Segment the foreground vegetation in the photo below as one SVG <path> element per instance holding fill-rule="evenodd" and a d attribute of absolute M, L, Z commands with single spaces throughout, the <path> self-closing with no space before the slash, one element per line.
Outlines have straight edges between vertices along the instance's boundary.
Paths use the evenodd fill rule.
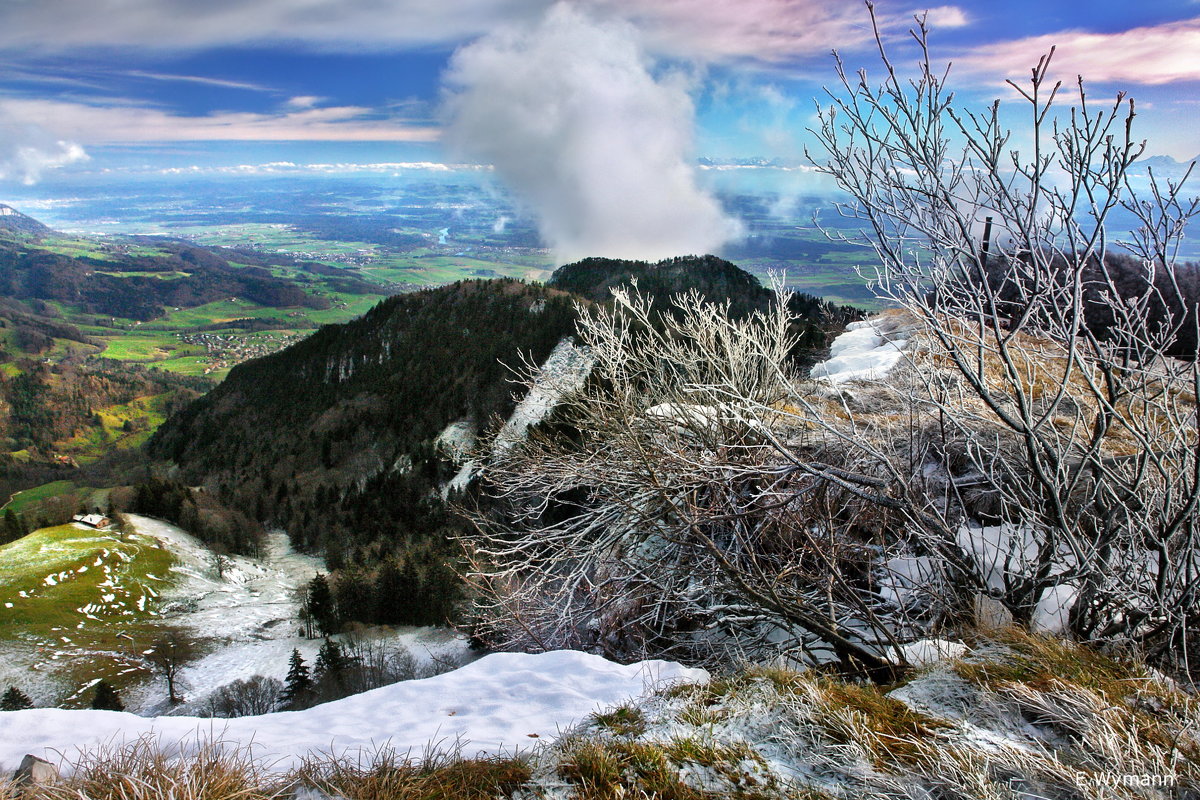
<path fill-rule="evenodd" d="M 1168 679 L 1139 664 L 1106 656 L 1092 650 L 1010 630 L 973 638 L 965 655 L 919 668 L 894 685 L 884 687 L 846 682 L 826 674 L 760 667 L 742 669 L 704 684 L 669 687 L 646 699 L 599 712 L 552 743 L 515 758 L 470 759 L 453 750 L 401 755 L 386 749 L 336 758 L 316 756 L 286 774 L 275 773 L 243 743 L 211 741 L 189 755 L 174 758 L 167 743 L 141 740 L 70 758 L 74 771 L 63 784 L 37 789 L 25 797 L 88 800 L 221 800 L 326 796 L 358 800 L 514 798 L 712 800 L 717 798 L 834 800 L 838 798 L 905 800 L 915 797 L 950 797 L 965 800 L 1015 800 L 1032 796 L 1162 800 L 1191 797 L 1200 789 L 1200 704 Z"/>

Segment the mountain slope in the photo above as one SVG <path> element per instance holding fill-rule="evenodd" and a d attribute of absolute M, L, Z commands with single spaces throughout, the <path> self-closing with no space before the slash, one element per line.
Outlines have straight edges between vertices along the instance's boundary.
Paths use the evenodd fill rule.
<path fill-rule="evenodd" d="M 513 407 L 510 365 L 519 364 L 522 354 L 539 363 L 574 326 L 572 299 L 563 292 L 508 280 L 464 282 L 385 300 L 364 316 L 347 324 L 326 326 L 307 339 L 279 353 L 238 366 L 219 387 L 167 421 L 149 443 L 150 455 L 178 463 L 187 481 L 214 484 L 226 499 L 286 528 L 300 549 L 324 549 L 332 567 L 341 565 L 342 555 L 374 561 L 403 542 L 422 538 L 451 523 L 429 492 L 444 478 L 432 442 L 449 423 L 466 418 L 481 426 L 494 415 L 507 415 Z"/>
<path fill-rule="evenodd" d="M 5 204 L 0 204 L 0 230 L 33 236 L 41 236 L 53 233 L 51 228 Z"/>

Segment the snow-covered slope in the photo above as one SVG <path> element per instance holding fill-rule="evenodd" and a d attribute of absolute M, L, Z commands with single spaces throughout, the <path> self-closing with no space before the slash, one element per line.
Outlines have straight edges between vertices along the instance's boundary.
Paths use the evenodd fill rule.
<path fill-rule="evenodd" d="M 834 385 L 855 380 L 870 380 L 882 378 L 901 360 L 907 340 L 889 332 L 887 325 L 881 324 L 880 317 L 848 324 L 845 332 L 836 337 L 831 346 L 829 359 L 814 366 L 810 374 L 812 378 L 825 380 Z"/>
<path fill-rule="evenodd" d="M 508 653 L 493 654 L 452 672 L 426 679 L 402 682 L 305 710 L 223 720 L 176 717 L 147 718 L 118 712 L 41 709 L 0 713 L 0 772 L 13 769 L 27 752 L 57 762 L 61 756 L 70 759 L 76 749 L 133 740 L 144 735 L 159 737 L 166 748 L 178 744 L 185 753 L 206 739 L 253 746 L 255 755 L 280 773 L 289 769 L 307 754 L 332 752 L 351 756 L 387 745 L 401 753 L 423 754 L 428 748 L 451 750 L 460 743 L 464 754 L 513 752 L 553 738 L 591 712 L 642 695 L 668 682 L 705 682 L 708 673 L 658 660 L 622 666 L 597 656 L 571 651 L 559 651 L 535 655 Z"/>

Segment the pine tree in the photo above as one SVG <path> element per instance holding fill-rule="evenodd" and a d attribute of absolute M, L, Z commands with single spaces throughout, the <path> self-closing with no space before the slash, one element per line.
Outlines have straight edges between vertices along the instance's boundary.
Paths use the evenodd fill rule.
<path fill-rule="evenodd" d="M 0 698 L 0 711 L 15 711 L 33 708 L 32 700 L 23 692 L 15 686 L 10 686 Z"/>
<path fill-rule="evenodd" d="M 6 543 L 14 541 L 25 536 L 27 532 L 23 523 L 14 511 L 11 509 L 6 510 L 4 516 L 3 527 L 0 531 L 0 543 Z"/>
<path fill-rule="evenodd" d="M 289 670 L 286 677 L 286 683 L 281 699 L 284 708 L 295 708 L 306 699 L 311 692 L 313 683 L 309 670 L 298 649 L 293 649 L 289 663 Z"/>
<path fill-rule="evenodd" d="M 95 693 L 91 706 L 94 709 L 100 710 L 123 711 L 124 706 L 117 691 L 106 680 L 101 680 L 96 684 Z"/>
<path fill-rule="evenodd" d="M 326 637 L 319 651 L 315 662 L 313 674 L 313 683 L 320 696 L 325 700 L 340 696 L 346 672 L 350 665 L 350 661 L 339 643 Z"/>
<path fill-rule="evenodd" d="M 317 626 L 321 633 L 327 636 L 331 633 L 336 632 L 337 624 L 336 611 L 333 597 L 326 576 L 318 573 L 309 583 L 307 593 L 307 607 L 308 613 Z"/>

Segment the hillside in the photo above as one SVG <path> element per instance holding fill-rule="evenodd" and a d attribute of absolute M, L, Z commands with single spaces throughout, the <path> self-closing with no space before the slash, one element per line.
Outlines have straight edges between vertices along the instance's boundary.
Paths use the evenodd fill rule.
<path fill-rule="evenodd" d="M 432 443 L 450 423 L 463 419 L 478 427 L 514 408 L 509 367 L 525 356 L 539 363 L 574 326 L 573 298 L 563 292 L 508 280 L 462 282 L 418 293 L 392 297 L 352 323 L 327 326 L 282 352 L 236 367 L 219 387 L 167 421 L 147 444 L 150 456 L 178 464 L 183 481 L 213 486 L 227 503 L 287 530 L 299 550 L 324 553 L 331 569 L 357 563 L 370 571 L 356 576 L 368 581 L 401 580 L 401 575 L 373 569 L 382 563 L 403 571 L 431 596 L 454 582 L 447 570 L 447 537 L 459 526 L 433 490 L 450 476 Z M 408 607 L 409 597 L 360 586 L 347 578 L 340 586 L 356 618 L 374 622 L 432 622 L 444 620 L 452 598 L 446 597 L 418 608 Z"/>
<path fill-rule="evenodd" d="M 675 257 L 654 263 L 602 258 L 591 258 L 559 267 L 548 281 L 549 286 L 569 291 L 596 302 L 609 300 L 613 289 L 636 282 L 640 295 L 652 297 L 658 309 L 670 309 L 673 295 L 688 291 L 696 291 L 708 300 L 729 303 L 729 315 L 738 320 L 755 311 L 767 311 L 775 295 L 753 275 L 730 262 L 712 255 Z M 794 332 L 802 349 L 819 350 L 824 347 L 827 331 L 860 317 L 862 311 L 850 306 L 839 306 L 806 293 L 794 293 L 788 306 L 797 318 Z"/>
<path fill-rule="evenodd" d="M 214 485 L 226 504 L 252 512 L 260 521 L 285 528 L 302 551 L 324 553 L 349 615 L 370 622 L 435 622 L 449 597 L 420 609 L 400 609 L 384 589 L 386 565 L 416 572 L 408 580 L 431 592 L 448 574 L 446 539 L 463 525 L 437 496 L 456 468 L 435 442 L 452 423 L 469 439 L 514 410 L 513 370 L 524 361 L 541 364 L 559 341 L 575 331 L 575 292 L 590 300 L 607 301 L 609 287 L 652 272 L 666 308 L 671 293 L 692 288 L 715 300 L 727 299 L 744 313 L 767 307 L 772 296 L 753 276 L 718 258 L 680 258 L 659 266 L 595 259 L 561 268 L 548 288 L 508 280 L 470 281 L 388 299 L 357 321 L 327 327 L 280 353 L 236 367 L 223 384 L 166 422 L 148 443 L 150 456 L 179 466 L 184 483 Z M 803 344 L 822 349 L 828 329 L 856 312 L 801 295 L 792 302 L 807 313 L 798 320 Z"/>
<path fill-rule="evenodd" d="M 232 297 L 242 297 L 264 306 L 328 308 L 329 300 L 312 296 L 290 282 L 278 279 L 261 267 L 235 267 L 214 252 L 182 243 L 159 241 L 152 247 L 84 251 L 23 239 L 0 239 L 0 293 L 7 297 L 59 302 L 76 307 L 82 312 L 144 322 L 163 316 L 167 307 L 192 307 Z"/>
<path fill-rule="evenodd" d="M 0 204 L 0 230 L 21 234 L 38 237 L 54 233 L 51 228 L 5 204 Z"/>

